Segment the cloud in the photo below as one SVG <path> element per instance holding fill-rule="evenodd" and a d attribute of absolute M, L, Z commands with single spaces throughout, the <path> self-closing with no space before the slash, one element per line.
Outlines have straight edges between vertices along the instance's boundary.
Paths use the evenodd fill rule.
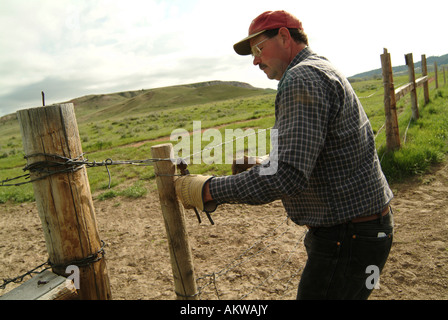
<path fill-rule="evenodd" d="M 150 88 L 213 80 L 234 80 L 234 73 L 247 67 L 247 61 L 241 60 L 235 63 L 233 56 L 211 57 L 169 57 L 169 55 L 148 58 L 139 56 L 132 57 L 106 47 L 102 49 L 97 48 L 88 55 L 76 54 L 78 58 L 71 61 L 64 62 L 64 67 L 57 72 L 50 73 L 45 77 L 38 77 L 29 81 L 17 82 L 14 89 L 2 95 L 1 100 L 1 115 L 8 114 L 18 109 L 41 106 L 41 91 L 45 91 L 46 105 L 65 101 L 84 95 Z M 108 59 L 107 65 L 100 62 L 104 59 Z"/>
<path fill-rule="evenodd" d="M 7 25 L 20 26 L 2 40 L 1 46 L 9 49 L 0 53 L 0 70 L 4 76 L 0 80 L 0 116 L 20 108 L 41 105 L 40 92 L 45 91 L 48 103 L 55 103 L 88 94 L 130 90 L 194 82 L 228 78 L 227 72 L 235 70 L 242 61 L 237 59 L 232 51 L 228 41 L 211 42 L 211 29 L 199 32 L 205 22 L 209 23 L 214 19 L 211 14 L 201 20 L 192 18 L 187 11 L 194 11 L 196 7 L 185 5 L 186 2 L 170 3 L 163 1 L 81 1 L 77 2 L 63 1 L 47 1 L 33 2 L 29 5 L 19 0 L 1 5 L 6 18 L 0 21 L 0 27 L 7 30 Z M 204 1 L 200 6 L 201 10 L 211 10 L 211 5 Z"/>
<path fill-rule="evenodd" d="M 258 0 L 256 9 L 251 1 L 229 0 L 225 1 L 199 0 L 61 0 L 55 1 L 1 0 L 0 5 L 0 28 L 5 31 L 0 40 L 0 116 L 12 112 L 18 108 L 40 105 L 40 91 L 44 90 L 49 98 L 67 100 L 88 94 L 156 87 L 211 80 L 237 80 L 251 83 L 256 86 L 276 88 L 276 82 L 267 80 L 264 74 L 252 65 L 250 57 L 237 56 L 232 49 L 233 43 L 246 36 L 249 23 L 256 15 L 266 10 L 285 9 L 295 14 L 302 20 L 314 51 L 327 57 L 348 76 L 371 69 L 380 67 L 379 55 L 384 47 L 388 47 L 394 64 L 404 64 L 404 53 L 413 52 L 415 57 L 423 53 L 430 55 L 446 53 L 445 47 L 436 31 L 443 18 L 424 21 L 425 16 L 399 1 L 378 1 L 367 6 L 358 1 L 327 1 L 304 3 L 297 7 L 297 0 L 272 1 Z M 391 15 L 384 17 L 384 13 L 380 10 L 386 3 Z M 409 21 L 420 21 L 409 29 Z M 412 6 L 418 4 L 413 0 L 409 0 Z M 413 31 L 402 34 L 403 29 Z M 436 4 L 435 0 L 426 1 Z M 437 44 L 441 49 L 434 49 Z"/>
<path fill-rule="evenodd" d="M 193 6 L 188 6 L 188 2 L 144 1 L 52 1 L 26 2 L 22 0 L 1 2 L 0 28 L 12 31 L 0 41 L 0 46 L 8 49 L 0 51 L 0 72 L 4 75 L 0 80 L 0 116 L 22 107 L 32 107 L 40 104 L 40 93 L 42 89 L 53 102 L 92 93 L 103 93 L 112 90 L 132 90 L 137 88 L 185 83 L 199 79 L 209 80 L 223 77 L 215 73 L 231 69 L 224 66 L 229 64 L 228 52 L 226 57 L 214 56 L 217 50 L 221 51 L 226 44 L 220 43 L 210 46 L 210 30 L 201 34 L 202 22 L 213 19 L 211 15 L 201 21 L 193 19 L 187 12 L 195 10 Z M 210 9 L 210 4 L 204 3 L 200 10 Z"/>

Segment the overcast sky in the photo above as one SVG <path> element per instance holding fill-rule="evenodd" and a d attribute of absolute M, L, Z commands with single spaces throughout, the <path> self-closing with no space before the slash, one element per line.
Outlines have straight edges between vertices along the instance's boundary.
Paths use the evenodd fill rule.
<path fill-rule="evenodd" d="M 246 36 L 250 22 L 259 14 L 268 10 L 286 10 L 297 16 L 302 22 L 313 50 L 331 60 L 346 76 L 380 68 L 380 55 L 385 47 L 391 52 L 393 65 L 404 65 L 404 54 L 413 52 L 415 61 L 420 61 L 421 54 L 439 56 L 448 53 L 446 38 L 447 0 L 378 0 L 374 1 L 330 0 L 309 1 L 291 0 L 264 1 L 230 0 L 0 0 L 0 116 L 22 109 L 41 106 L 41 91 L 45 92 L 47 105 L 86 95 L 152 88 L 212 80 L 229 80 L 246 82 L 258 87 L 276 88 L 279 82 L 267 79 L 264 73 L 252 65 L 252 58 L 239 56 L 233 50 L 233 44 Z"/>

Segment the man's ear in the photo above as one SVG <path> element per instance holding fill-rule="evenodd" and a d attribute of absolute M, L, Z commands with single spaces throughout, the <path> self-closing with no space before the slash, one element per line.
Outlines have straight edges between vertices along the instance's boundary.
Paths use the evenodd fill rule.
<path fill-rule="evenodd" d="M 284 27 L 283 27 L 279 29 L 278 35 L 279 35 L 281 40 L 284 47 L 287 48 L 290 46 L 291 38 L 292 40 L 290 33 L 288 29 Z"/>

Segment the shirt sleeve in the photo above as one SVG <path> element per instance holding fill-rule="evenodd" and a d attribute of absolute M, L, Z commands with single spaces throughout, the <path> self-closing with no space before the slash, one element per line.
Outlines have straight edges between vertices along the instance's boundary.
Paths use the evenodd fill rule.
<path fill-rule="evenodd" d="M 274 140 L 272 145 L 277 146 L 274 158 L 271 150 L 269 163 L 254 167 L 250 170 L 234 176 L 213 178 L 210 183 L 210 191 L 213 198 L 219 203 L 234 203 L 263 204 L 287 197 L 297 197 L 307 187 L 307 183 L 318 160 L 319 155 L 324 146 L 331 107 L 331 86 L 326 85 L 323 80 L 308 80 L 293 78 L 286 78 L 278 92 L 276 100 L 276 122 L 272 130 L 276 130 L 277 135 L 271 133 L 271 138 L 277 136 L 277 144 Z M 263 174 L 264 170 L 270 168 L 270 174 Z"/>

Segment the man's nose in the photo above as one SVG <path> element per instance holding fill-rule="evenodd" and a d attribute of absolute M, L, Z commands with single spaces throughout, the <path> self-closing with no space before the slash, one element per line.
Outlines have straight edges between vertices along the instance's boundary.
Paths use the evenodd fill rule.
<path fill-rule="evenodd" d="M 261 62 L 261 58 L 256 56 L 254 56 L 253 63 L 255 66 L 259 65 Z"/>

